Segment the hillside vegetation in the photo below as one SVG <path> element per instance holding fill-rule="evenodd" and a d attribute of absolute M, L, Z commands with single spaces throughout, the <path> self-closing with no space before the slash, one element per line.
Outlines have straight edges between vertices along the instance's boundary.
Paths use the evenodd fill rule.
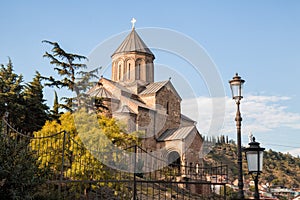
<path fill-rule="evenodd" d="M 260 182 L 264 183 L 268 183 L 272 186 L 278 186 L 290 188 L 300 188 L 300 157 L 294 157 L 288 153 L 284 153 L 278 152 L 271 150 L 266 150 L 264 153 L 264 165 L 263 172 L 260 177 Z M 221 143 L 217 143 L 207 155 L 204 159 L 207 165 L 211 165 L 216 162 L 228 165 L 229 181 L 234 181 L 237 177 L 238 173 L 237 162 L 237 147 L 234 142 L 228 143 L 223 142 Z M 248 173 L 247 167 L 247 163 L 245 158 L 245 154 L 243 152 L 243 172 L 246 180 L 252 180 L 252 177 Z"/>

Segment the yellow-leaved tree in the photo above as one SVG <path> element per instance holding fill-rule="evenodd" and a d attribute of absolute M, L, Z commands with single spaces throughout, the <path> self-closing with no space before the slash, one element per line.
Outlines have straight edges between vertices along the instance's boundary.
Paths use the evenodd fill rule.
<path fill-rule="evenodd" d="M 53 174 L 52 180 L 62 181 L 90 181 L 83 184 L 74 184 L 67 190 L 74 191 L 84 191 L 86 194 L 96 186 L 90 183 L 99 180 L 115 179 L 122 178 L 120 174 L 110 167 L 114 166 L 118 169 L 122 168 L 126 171 L 126 160 L 122 161 L 125 148 L 138 144 L 138 137 L 137 133 L 128 134 L 123 126 L 114 119 L 96 115 L 89 113 L 83 109 L 72 113 L 68 112 L 61 115 L 59 120 L 47 121 L 41 130 L 34 133 L 35 138 L 31 141 L 30 145 L 33 150 L 37 152 L 41 167 L 49 166 Z M 121 186 L 122 183 L 111 183 L 104 186 L 111 187 L 115 195 L 125 194 L 126 187 Z M 97 183 L 97 187 L 104 185 L 104 182 Z"/>

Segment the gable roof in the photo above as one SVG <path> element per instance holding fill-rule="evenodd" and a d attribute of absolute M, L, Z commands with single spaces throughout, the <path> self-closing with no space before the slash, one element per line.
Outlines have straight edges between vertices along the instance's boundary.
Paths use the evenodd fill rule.
<path fill-rule="evenodd" d="M 154 109 L 148 106 L 140 99 L 138 95 L 136 95 L 133 93 L 128 89 L 122 85 L 118 83 L 108 79 L 101 77 L 101 79 L 99 81 L 102 85 L 97 84 L 86 93 L 90 95 L 91 96 L 95 96 L 105 98 L 109 98 L 121 100 L 121 96 L 122 98 L 122 100 L 140 107 L 153 111 L 155 111 Z M 106 88 L 107 84 L 115 88 L 121 94 L 117 95 L 116 92 L 114 94 L 111 92 Z M 134 113 L 133 109 L 130 108 L 130 105 L 127 105 L 130 110 Z"/>
<path fill-rule="evenodd" d="M 185 127 L 181 127 L 177 129 L 169 129 L 164 132 L 157 140 L 160 141 L 164 141 L 177 140 L 181 140 L 186 138 L 195 128 L 195 126 L 187 126 Z"/>
<path fill-rule="evenodd" d="M 104 85 L 97 85 L 97 86 L 92 88 L 91 90 L 87 92 L 87 94 L 93 97 L 108 98 L 113 98 L 112 94 L 107 90 L 102 86 Z"/>
<path fill-rule="evenodd" d="M 139 94 L 139 95 L 143 95 L 154 94 L 159 91 L 162 87 L 166 85 L 169 81 L 160 81 L 162 82 L 157 82 L 151 83 L 147 85 L 145 90 L 144 90 L 140 93 Z"/>
<path fill-rule="evenodd" d="M 120 109 L 115 112 L 117 113 L 128 113 L 137 114 L 131 109 L 130 109 L 128 105 L 123 105 L 123 107 L 122 105 Z"/>
<path fill-rule="evenodd" d="M 162 88 L 165 86 L 169 87 L 180 100 L 181 100 L 181 97 L 180 96 L 172 84 L 170 80 L 165 81 L 157 82 L 156 82 L 148 84 L 146 87 L 147 88 L 138 94 L 142 96 L 145 95 L 151 95 L 156 93 Z"/>
<path fill-rule="evenodd" d="M 131 93 L 131 91 L 122 85 L 117 82 L 111 80 L 103 77 L 99 80 L 101 81 L 102 80 L 106 81 L 115 86 L 121 90 L 127 92 L 127 93 Z"/>
<path fill-rule="evenodd" d="M 196 121 L 190 118 L 183 114 L 181 114 L 181 119 L 187 121 L 195 123 Z"/>
<path fill-rule="evenodd" d="M 125 100 L 125 99 L 129 102 L 135 105 L 149 110 L 154 111 L 155 111 L 154 109 L 148 106 L 144 103 L 140 101 L 134 99 L 126 96 L 123 96 L 123 100 Z"/>
<path fill-rule="evenodd" d="M 154 58 L 154 55 L 144 42 L 137 33 L 134 28 L 133 28 L 131 32 L 130 33 L 116 50 L 113 54 L 112 56 L 119 53 L 130 52 L 138 52 L 148 54 L 153 56 Z"/>

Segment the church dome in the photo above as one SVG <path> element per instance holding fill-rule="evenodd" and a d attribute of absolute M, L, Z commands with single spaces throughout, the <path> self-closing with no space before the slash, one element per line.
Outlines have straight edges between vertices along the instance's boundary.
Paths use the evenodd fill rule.
<path fill-rule="evenodd" d="M 123 53 L 127 53 L 134 52 L 147 54 L 153 56 L 154 59 L 154 55 L 144 42 L 140 37 L 135 30 L 135 28 L 134 27 L 130 33 L 112 55 L 113 56 L 116 54 Z"/>
<path fill-rule="evenodd" d="M 153 61 L 156 57 L 154 55 L 141 38 L 136 31 L 134 27 L 135 19 L 133 18 L 131 22 L 133 23 L 132 29 L 130 33 L 126 37 L 124 40 L 115 51 L 112 55 L 112 80 L 116 82 L 122 83 L 141 82 L 150 83 L 154 82 L 154 65 Z M 138 86 L 133 90 L 138 94 Z"/>

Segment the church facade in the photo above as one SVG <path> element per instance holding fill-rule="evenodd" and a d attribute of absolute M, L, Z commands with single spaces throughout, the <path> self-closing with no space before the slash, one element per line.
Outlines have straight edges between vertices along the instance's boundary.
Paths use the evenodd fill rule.
<path fill-rule="evenodd" d="M 101 98 L 108 109 L 105 113 L 108 117 L 113 117 L 126 124 L 128 133 L 138 131 L 142 133 L 142 147 L 152 152 L 157 151 L 161 152 L 161 157 L 170 163 L 175 163 L 185 165 L 201 163 L 200 154 L 203 142 L 200 132 L 196 129 L 196 122 L 181 113 L 181 103 L 182 99 L 172 84 L 170 80 L 154 82 L 154 62 L 155 56 L 140 37 L 133 26 L 133 29 L 112 55 L 112 68 L 111 79 L 101 77 L 98 84 L 87 93 L 91 96 Z"/>

